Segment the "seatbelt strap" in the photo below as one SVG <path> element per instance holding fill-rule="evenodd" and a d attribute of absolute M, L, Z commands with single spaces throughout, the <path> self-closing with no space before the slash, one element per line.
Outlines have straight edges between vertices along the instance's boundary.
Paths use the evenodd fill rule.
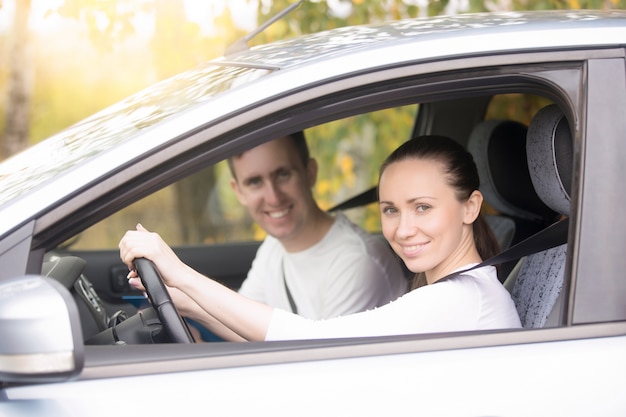
<path fill-rule="evenodd" d="M 298 313 L 297 305 L 296 304 L 289 289 L 286 279 L 285 271 L 284 266 L 284 259 L 283 257 L 281 264 L 283 279 L 283 281 L 286 293 L 293 313 L 296 314 Z"/>
<path fill-rule="evenodd" d="M 460 271 L 454 272 L 436 281 L 438 283 L 469 271 L 483 267 L 499 264 L 520 259 L 523 257 L 559 246 L 563 244 L 567 243 L 567 239 L 569 226 L 569 217 L 568 217 L 553 224 L 511 247 L 488 259 L 472 267 Z M 283 258 L 281 263 L 283 279 L 285 290 L 293 313 L 297 315 L 297 306 L 292 296 L 286 281 Z"/>
<path fill-rule="evenodd" d="M 567 243 L 567 239 L 569 224 L 569 218 L 566 218 L 553 224 L 511 247 L 492 257 L 470 268 L 452 273 L 436 281 L 436 283 L 449 279 L 466 272 L 486 266 L 494 265 L 520 259 L 523 257 L 559 246 L 563 244 Z"/>
<path fill-rule="evenodd" d="M 378 198 L 377 191 L 377 187 L 373 187 L 347 200 L 342 203 L 327 210 L 329 212 L 333 212 L 341 210 L 346 210 L 352 208 L 366 205 L 375 202 Z"/>

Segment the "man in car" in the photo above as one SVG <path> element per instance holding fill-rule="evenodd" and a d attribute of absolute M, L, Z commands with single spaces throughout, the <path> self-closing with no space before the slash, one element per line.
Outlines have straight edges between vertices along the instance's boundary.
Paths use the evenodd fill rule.
<path fill-rule="evenodd" d="M 312 189 L 316 181 L 318 166 L 316 160 L 310 157 L 304 133 L 297 133 L 267 142 L 228 160 L 232 175 L 231 185 L 240 203 L 248 209 L 254 221 L 267 232 L 268 236 L 261 244 L 246 279 L 239 290 L 241 294 L 270 305 L 313 319 L 324 319 L 366 310 L 383 305 L 407 292 L 407 280 L 397 258 L 383 240 L 368 233 L 349 221 L 342 213 L 333 216 L 320 209 L 313 196 Z"/>

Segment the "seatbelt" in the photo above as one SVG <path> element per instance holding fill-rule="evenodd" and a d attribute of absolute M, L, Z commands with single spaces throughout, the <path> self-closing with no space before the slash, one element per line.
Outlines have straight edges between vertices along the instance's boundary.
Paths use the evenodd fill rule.
<path fill-rule="evenodd" d="M 524 240 L 514 245 L 494 256 L 472 267 L 449 274 L 434 282 L 438 283 L 469 271 L 483 267 L 499 264 L 520 259 L 523 257 L 559 246 L 563 244 L 567 243 L 567 239 L 569 226 L 569 216 L 545 228 Z M 282 264 L 283 280 L 287 296 L 293 313 L 297 315 L 297 308 L 287 284 L 284 269 L 284 258 Z"/>
<path fill-rule="evenodd" d="M 553 224 L 493 257 L 470 269 L 476 269 L 483 266 L 501 264 L 510 261 L 519 259 L 530 254 L 539 252 L 566 243 L 569 223 L 568 217 Z M 372 203 L 378 199 L 377 192 L 377 187 L 373 187 L 327 210 L 329 212 L 344 210 Z"/>
<path fill-rule="evenodd" d="M 297 305 L 296 305 L 288 286 L 286 279 L 285 271 L 284 266 L 284 257 L 281 263 L 283 279 L 284 287 L 293 313 L 296 314 L 298 313 Z"/>
<path fill-rule="evenodd" d="M 436 283 L 449 279 L 466 272 L 486 266 L 494 265 L 520 259 L 523 257 L 559 246 L 563 244 L 567 243 L 567 239 L 569 224 L 569 218 L 566 218 L 553 224 L 511 247 L 492 257 L 470 268 L 452 273 L 436 281 Z"/>
<path fill-rule="evenodd" d="M 375 202 L 378 198 L 377 191 L 377 187 L 373 187 L 347 200 L 342 203 L 327 210 L 329 212 L 334 212 L 340 210 L 346 210 L 352 208 L 366 205 Z"/>

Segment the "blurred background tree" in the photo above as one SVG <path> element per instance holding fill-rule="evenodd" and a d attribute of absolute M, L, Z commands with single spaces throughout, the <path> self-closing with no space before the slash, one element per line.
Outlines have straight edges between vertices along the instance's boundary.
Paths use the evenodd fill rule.
<path fill-rule="evenodd" d="M 293 0 L 0 0 L 0 53 L 5 63 L 0 72 L 0 153 L 2 159 L 155 82 L 222 54 L 226 46 L 294 2 Z M 561 9 L 626 9 L 626 0 L 390 0 L 378 1 L 356 0 L 309 0 L 252 40 L 249 44 L 254 45 L 342 26 L 410 17 L 498 10 Z"/>
<path fill-rule="evenodd" d="M 6 158 L 137 91 L 151 84 L 223 54 L 226 47 L 294 2 L 288 0 L 0 0 L 0 53 L 5 63 L 0 72 L 0 159 Z M 625 0 L 309 0 L 275 23 L 249 42 L 250 46 L 343 26 L 411 17 L 420 17 L 471 12 L 542 9 L 626 9 Z M 403 123 L 410 124 L 412 109 L 393 109 L 393 114 L 381 115 L 378 120 L 356 118 L 328 125 L 324 130 L 317 130 L 312 152 L 323 169 L 339 169 L 344 177 L 364 163 L 377 164 L 391 149 L 380 150 L 385 154 L 365 161 L 361 156 L 354 137 L 365 138 L 374 134 L 397 135 Z M 190 243 L 202 241 L 215 234 L 215 226 L 206 210 L 209 187 L 217 181 L 215 170 L 206 170 L 177 184 L 172 191 L 180 224 L 174 227 L 181 235 L 177 240 Z M 336 198 L 346 198 L 345 181 L 317 183 L 316 196 L 325 208 L 330 207 Z M 376 179 L 357 177 L 353 179 L 365 181 L 363 188 Z M 146 212 L 150 207 L 142 207 L 136 210 Z M 120 238 L 116 230 L 111 239 Z"/>
<path fill-rule="evenodd" d="M 24 0 L 16 3 L 11 30 L 8 37 L 1 45 L 6 45 L 2 55 L 7 57 L 3 60 L 7 64 L 2 74 L 5 78 L 6 104 L 2 126 L 2 135 L 0 139 L 0 159 L 7 157 L 24 149 L 28 146 L 30 118 L 30 104 L 33 87 L 33 69 L 34 71 L 32 48 L 32 40 L 28 26 L 28 20 L 31 5 L 30 0 Z"/>

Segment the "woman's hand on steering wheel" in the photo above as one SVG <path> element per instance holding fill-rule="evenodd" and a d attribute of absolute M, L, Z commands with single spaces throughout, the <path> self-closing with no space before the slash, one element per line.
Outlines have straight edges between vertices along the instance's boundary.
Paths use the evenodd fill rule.
<path fill-rule="evenodd" d="M 194 339 L 192 336 L 186 323 L 176 308 L 168 291 L 157 269 L 152 261 L 144 258 L 139 258 L 134 261 L 136 269 L 138 275 L 150 301 L 172 342 L 179 343 L 193 343 Z"/>

